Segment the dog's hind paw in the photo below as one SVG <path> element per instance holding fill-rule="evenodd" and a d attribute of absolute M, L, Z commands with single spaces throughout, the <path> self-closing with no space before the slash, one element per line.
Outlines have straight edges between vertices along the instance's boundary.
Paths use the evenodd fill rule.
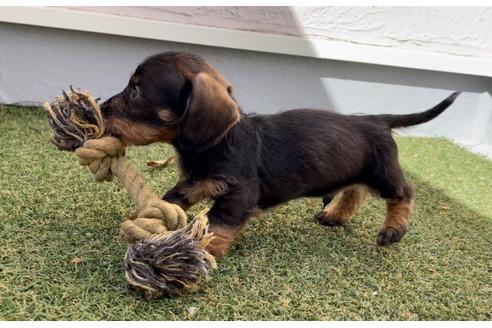
<path fill-rule="evenodd" d="M 404 235 L 406 233 L 407 229 L 406 227 L 395 228 L 391 227 L 386 227 L 381 230 L 378 234 L 377 239 L 377 244 L 380 246 L 389 246 L 393 244 L 394 243 L 399 242 Z"/>
<path fill-rule="evenodd" d="M 324 211 L 322 211 L 315 216 L 315 221 L 316 221 L 320 224 L 329 227 L 335 227 L 344 225 L 347 221 L 340 218 L 330 216 L 329 214 Z"/>

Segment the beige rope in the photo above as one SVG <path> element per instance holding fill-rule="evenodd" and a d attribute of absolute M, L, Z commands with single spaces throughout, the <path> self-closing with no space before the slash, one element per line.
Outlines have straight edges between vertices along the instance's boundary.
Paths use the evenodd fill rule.
<path fill-rule="evenodd" d="M 124 156 L 125 150 L 124 146 L 120 140 L 114 137 L 103 137 L 98 139 L 92 139 L 84 142 L 83 146 L 76 149 L 75 153 L 79 159 L 79 164 L 90 167 L 88 168 L 94 175 L 96 181 L 111 181 L 115 177 L 124 187 L 128 192 L 133 200 L 137 204 L 138 212 L 138 217 L 134 219 L 124 221 L 121 227 L 121 232 L 124 238 L 130 242 L 137 240 L 148 238 L 153 234 L 180 229 L 187 225 L 187 217 L 183 210 L 177 205 L 162 200 L 156 196 L 132 163 Z"/>
<path fill-rule="evenodd" d="M 45 103 L 44 107 L 49 116 L 49 123 L 53 130 L 52 141 L 59 149 L 76 151 L 80 164 L 88 167 L 97 181 L 110 181 L 115 177 L 127 190 L 138 208 L 137 214 L 122 223 L 120 230 L 124 238 L 131 243 L 128 248 L 125 257 L 125 277 L 130 284 L 145 291 L 147 297 L 152 298 L 164 295 L 176 295 L 184 289 L 194 289 L 201 279 L 209 276 L 209 271 L 216 267 L 215 259 L 206 249 L 214 235 L 208 232 L 208 218 L 203 212 L 187 225 L 187 216 L 180 207 L 160 199 L 153 193 L 135 167 L 125 156 L 125 147 L 119 139 L 105 135 L 105 125 L 100 107 L 88 91 L 74 90 L 69 91 L 65 92 L 52 103 Z"/>

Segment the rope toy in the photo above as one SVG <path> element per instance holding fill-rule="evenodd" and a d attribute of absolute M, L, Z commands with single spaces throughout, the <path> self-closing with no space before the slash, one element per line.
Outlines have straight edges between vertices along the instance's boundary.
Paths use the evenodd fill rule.
<path fill-rule="evenodd" d="M 125 147 L 119 139 L 111 136 L 105 136 L 104 122 L 98 102 L 87 91 L 75 90 L 68 91 L 51 103 L 42 105 L 49 115 L 49 122 L 53 130 L 52 143 L 63 149 L 74 150 L 79 159 L 79 164 L 87 166 L 94 175 L 96 181 L 112 181 L 114 176 L 129 193 L 138 209 L 133 219 L 126 220 L 121 224 L 120 233 L 130 243 L 124 259 L 126 280 L 132 285 L 144 291 L 148 298 L 175 295 L 186 289 L 195 289 L 202 278 L 209 276 L 209 271 L 216 266 L 215 258 L 205 249 L 213 237 L 208 231 L 208 220 L 203 211 L 188 225 L 186 214 L 179 206 L 165 201 L 156 196 L 132 163 L 125 156 Z"/>

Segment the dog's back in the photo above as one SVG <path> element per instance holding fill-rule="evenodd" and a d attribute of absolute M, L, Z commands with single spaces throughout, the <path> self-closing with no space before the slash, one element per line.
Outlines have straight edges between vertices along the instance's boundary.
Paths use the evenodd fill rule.
<path fill-rule="evenodd" d="M 351 117 L 320 110 L 298 109 L 275 115 L 259 116 L 254 118 L 257 122 L 261 137 L 261 157 L 258 170 L 264 199 L 264 205 L 268 206 L 291 199 L 304 196 L 320 196 L 325 194 L 331 189 L 335 189 L 354 181 L 363 168 L 370 151 L 367 134 L 374 134 L 375 130 L 370 127 L 377 127 L 376 123 Z"/>
<path fill-rule="evenodd" d="M 264 208 L 287 200 L 305 196 L 324 196 L 345 186 L 358 183 L 374 184 L 375 176 L 382 175 L 389 157 L 396 157 L 396 146 L 391 134 L 391 128 L 423 123 L 435 117 L 451 105 L 458 93 L 453 93 L 450 97 L 425 112 L 406 115 L 343 115 L 322 110 L 306 109 L 291 110 L 279 114 L 255 116 L 251 118 L 255 123 L 261 137 L 261 152 L 258 171 L 262 194 L 260 203 Z"/>

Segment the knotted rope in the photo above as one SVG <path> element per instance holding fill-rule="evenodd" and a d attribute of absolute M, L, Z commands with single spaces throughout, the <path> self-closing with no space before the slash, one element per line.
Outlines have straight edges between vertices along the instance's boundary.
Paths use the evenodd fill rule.
<path fill-rule="evenodd" d="M 125 156 L 125 147 L 119 139 L 109 136 L 104 136 L 104 123 L 99 106 L 89 93 L 72 89 L 69 93 L 64 92 L 63 97 L 59 97 L 51 104 L 45 102 L 44 107 L 48 113 L 53 131 L 52 143 L 63 149 L 74 149 L 81 165 L 87 166 L 94 175 L 96 181 L 110 181 L 115 177 L 128 192 L 138 208 L 136 218 L 123 221 L 120 230 L 122 236 L 129 242 L 135 242 L 129 246 L 125 256 L 125 277 L 130 284 L 145 291 L 147 297 L 152 298 L 164 295 L 175 295 L 183 289 L 193 289 L 202 278 L 208 276 L 210 270 L 216 266 L 215 258 L 204 249 L 212 239 L 212 234 L 208 232 L 208 218 L 202 213 L 188 225 L 186 214 L 179 206 L 162 200 L 156 196 L 132 163 Z"/>
<path fill-rule="evenodd" d="M 83 146 L 76 149 L 74 153 L 78 156 L 80 165 L 87 166 L 94 175 L 95 181 L 111 181 L 114 175 L 128 192 L 133 200 L 137 204 L 139 218 L 132 220 L 127 220 L 123 222 L 121 230 L 125 238 L 131 241 L 148 238 L 153 234 L 148 231 L 156 231 L 156 233 L 160 233 L 171 230 L 176 230 L 185 227 L 187 223 L 187 218 L 185 213 L 178 205 L 166 202 L 157 197 L 152 191 L 141 175 L 139 175 L 136 168 L 124 155 L 124 146 L 120 140 L 114 137 L 105 137 L 98 139 L 92 139 L 84 142 Z M 148 219 L 143 225 L 148 225 L 146 231 L 134 223 Z M 165 226 L 160 223 L 164 222 Z"/>

